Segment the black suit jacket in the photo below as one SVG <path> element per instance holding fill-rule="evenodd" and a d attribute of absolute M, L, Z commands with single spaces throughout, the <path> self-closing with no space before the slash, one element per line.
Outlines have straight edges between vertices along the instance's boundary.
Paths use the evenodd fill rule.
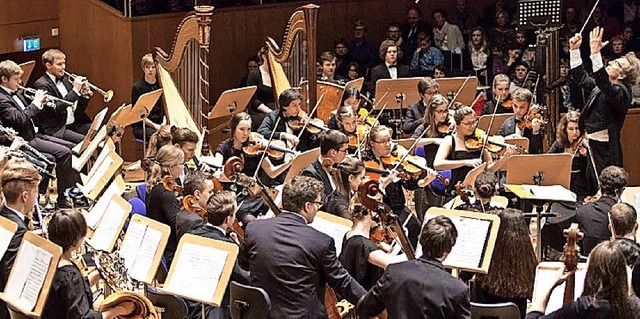
<path fill-rule="evenodd" d="M 424 122 L 424 117 L 426 106 L 422 100 L 415 103 L 410 104 L 406 112 L 405 118 L 403 124 L 402 129 L 405 134 L 411 134 L 415 132 L 416 128 Z"/>
<path fill-rule="evenodd" d="M 265 289 L 271 299 L 272 307 L 268 318 L 327 318 L 324 302 L 325 285 L 327 284 L 353 304 L 367 292 L 345 270 L 337 259 L 334 240 L 330 237 L 307 225 L 306 221 L 302 216 L 289 212 L 284 212 L 277 217 L 264 220 L 257 220 L 248 224 L 245 233 L 245 246 L 241 254 L 241 261 L 248 264 L 251 274 L 251 284 Z"/>
<path fill-rule="evenodd" d="M 358 315 L 367 318 L 377 315 L 386 308 L 390 318 L 404 319 L 423 318 L 435 319 L 440 318 L 470 318 L 470 298 L 468 286 L 461 281 L 453 277 L 446 271 L 438 260 L 422 257 L 415 260 L 389 265 L 382 277 L 370 291 L 361 299 L 356 308 Z"/>
<path fill-rule="evenodd" d="M 275 130 L 273 137 L 273 139 L 280 139 L 281 133 L 286 132 L 286 126 L 287 120 L 281 116 L 281 111 L 278 109 L 267 114 L 257 130 L 258 133 L 262 135 L 266 140 L 270 137 L 273 130 Z M 296 148 L 297 151 L 303 152 L 318 146 L 318 140 L 316 136 L 309 133 L 305 129 L 305 132 L 301 135 L 299 144 Z M 280 121 L 278 123 L 278 117 L 281 117 Z M 276 127 L 276 122 L 279 124 Z M 297 136 L 298 133 L 294 132 Z"/>
<path fill-rule="evenodd" d="M 36 137 L 35 127 L 34 126 L 35 122 L 32 122 L 41 111 L 34 103 L 29 104 L 25 98 L 21 93 L 17 94 L 26 107 L 24 111 L 16 102 L 4 89 L 0 88 L 0 121 L 7 127 L 11 127 L 26 141 L 30 141 Z"/>
<path fill-rule="evenodd" d="M 85 113 L 88 106 L 89 99 L 82 96 L 80 96 L 73 91 L 73 84 L 67 76 L 63 77 L 63 82 L 68 91 L 67 96 L 62 96 L 55 84 L 45 73 L 34 84 L 34 88 L 46 90 L 49 93 L 59 98 L 72 102 L 78 101 L 78 102 L 74 115 L 75 119 L 74 124 L 84 124 L 91 123 L 92 119 Z"/>
<path fill-rule="evenodd" d="M 66 125 L 66 105 L 60 103 L 56 103 L 54 108 L 50 107 L 46 107 L 38 114 L 37 118 L 45 133 L 49 135 L 52 135 L 61 129 Z M 80 97 L 73 89 L 73 85 L 65 76 L 62 81 L 68 91 L 68 95 L 62 96 L 55 84 L 45 72 L 34 84 L 33 87 L 37 89 L 45 90 L 49 94 L 67 101 L 72 102 L 78 101 L 78 108 L 82 104 L 84 99 L 80 99 Z"/>
<path fill-rule="evenodd" d="M 0 216 L 8 219 L 17 224 L 17 230 L 13 236 L 5 253 L 0 260 L 0 289 L 4 290 L 5 287 L 23 237 L 28 229 L 23 219 L 22 219 L 12 211 L 5 206 L 0 207 Z M 7 310 L 5 302 L 0 300 L 0 319 L 10 318 Z"/>
<path fill-rule="evenodd" d="M 176 223 L 175 230 L 176 228 L 176 238 L 179 243 L 182 236 L 187 233 L 196 228 L 204 226 L 204 223 L 202 219 L 198 214 L 186 210 L 182 210 L 177 213 L 175 224 Z"/>
<path fill-rule="evenodd" d="M 542 128 L 537 135 L 534 135 L 532 129 L 525 128 L 522 134 L 529 140 L 529 154 L 541 154 L 543 150 L 543 136 L 544 136 Z M 510 117 L 503 123 L 498 132 L 498 135 L 503 136 L 508 136 L 516 133 L 516 125 L 515 116 Z"/>
<path fill-rule="evenodd" d="M 324 186 L 324 193 L 327 198 L 335 191 L 332 187 L 328 173 L 324 170 L 320 161 L 317 159 L 313 162 L 301 172 L 301 175 L 311 177 L 317 180 L 322 182 Z"/>
<path fill-rule="evenodd" d="M 206 305 L 205 308 L 205 318 L 210 319 L 226 319 L 230 318 L 229 309 L 229 289 L 227 286 L 220 309 Z M 199 227 L 190 230 L 189 233 L 195 235 L 207 238 L 233 243 L 236 244 L 218 229 L 209 225 L 204 224 Z M 238 266 L 237 260 L 233 268 L 231 276 L 231 280 L 244 284 L 249 284 L 250 277 L 248 271 L 244 270 Z M 187 300 L 186 301 L 189 307 L 189 318 L 196 319 L 202 318 L 201 309 L 201 303 Z"/>
<path fill-rule="evenodd" d="M 371 69 L 371 81 L 375 87 L 376 82 L 381 79 L 390 79 L 391 76 L 387 67 L 385 63 L 382 63 Z M 397 64 L 396 69 L 397 67 L 397 78 L 405 78 L 410 76 L 410 70 L 409 66 L 402 64 Z"/>
<path fill-rule="evenodd" d="M 608 241 L 611 237 L 611 233 L 608 227 L 609 223 L 608 214 L 612 206 L 617 202 L 614 198 L 606 196 L 602 196 L 595 202 L 586 204 L 579 207 L 576 212 L 576 220 L 581 230 L 584 234 L 584 238 L 580 241 L 582 246 L 581 254 L 587 256 L 596 245 L 604 241 Z"/>

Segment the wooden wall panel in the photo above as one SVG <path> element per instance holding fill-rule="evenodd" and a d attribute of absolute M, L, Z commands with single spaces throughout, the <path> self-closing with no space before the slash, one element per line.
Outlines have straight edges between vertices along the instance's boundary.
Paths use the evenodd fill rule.
<path fill-rule="evenodd" d="M 59 46 L 59 38 L 51 36 L 51 29 L 58 27 L 58 0 L 45 1 L 37 0 L 6 0 L 2 2 L 2 10 L 0 10 L 0 54 L 4 53 L 21 52 L 22 48 L 21 38 L 25 36 L 40 36 L 41 48 L 49 48 Z"/>
<path fill-rule="evenodd" d="M 640 123 L 640 109 L 630 109 L 627 115 L 621 134 L 621 141 L 623 149 L 623 162 L 625 170 L 629 173 L 630 177 L 629 186 L 640 186 L 640 152 L 638 149 L 637 139 L 640 135 L 640 126 L 637 125 Z"/>
<path fill-rule="evenodd" d="M 59 0 L 4 0 L 2 3 L 2 10 L 0 10 L 0 27 L 9 24 L 16 24 L 41 20 L 58 19 Z"/>

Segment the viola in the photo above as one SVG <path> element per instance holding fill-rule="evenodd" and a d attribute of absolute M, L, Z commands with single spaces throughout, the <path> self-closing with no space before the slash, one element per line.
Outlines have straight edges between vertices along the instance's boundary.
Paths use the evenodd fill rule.
<path fill-rule="evenodd" d="M 347 134 L 349 139 L 349 143 L 348 144 L 349 148 L 356 149 L 359 147 L 365 137 L 369 135 L 369 132 L 371 128 L 371 126 L 364 124 L 358 124 L 356 131 Z"/>
<path fill-rule="evenodd" d="M 526 150 L 519 146 L 509 144 L 505 143 L 504 137 L 500 136 L 487 136 L 483 130 L 476 128 L 472 134 L 465 137 L 465 145 L 468 150 L 472 151 L 476 151 L 481 150 L 485 143 L 485 139 L 489 138 L 488 139 L 485 147 L 489 152 L 494 153 L 500 152 L 504 148 L 512 148 L 516 150 L 519 154 L 523 154 L 528 152 Z"/>
<path fill-rule="evenodd" d="M 452 128 L 447 118 L 445 121 L 437 123 L 436 131 L 441 134 L 446 135 L 451 133 L 452 132 Z"/>
<path fill-rule="evenodd" d="M 426 158 L 407 154 L 409 151 L 401 145 L 396 145 L 390 155 L 380 157 L 381 161 L 385 166 L 392 167 L 398 167 L 398 172 L 405 173 L 402 175 L 416 178 L 420 178 L 425 173 L 433 172 L 433 170 L 427 166 Z M 449 184 L 448 179 L 443 175 L 436 172 L 436 178 L 445 185 Z"/>
<path fill-rule="evenodd" d="M 546 109 L 546 107 L 542 106 L 533 107 L 533 105 L 530 110 L 517 125 L 520 130 L 525 130 L 523 129 L 527 128 L 531 129 L 533 121 L 537 120 L 541 121 L 543 125 L 547 123 L 543 119 L 542 111 L 543 113 Z"/>
<path fill-rule="evenodd" d="M 285 153 L 296 155 L 297 152 L 286 147 L 286 143 L 281 140 L 272 140 L 269 144 L 269 149 L 266 149 L 268 142 L 262 135 L 256 132 L 251 132 L 249 138 L 245 143 L 242 149 L 244 154 L 248 156 L 260 156 L 266 150 L 269 157 L 274 160 L 280 160 L 284 157 Z"/>
<path fill-rule="evenodd" d="M 176 182 L 175 178 L 171 176 L 165 176 L 162 180 L 163 187 L 168 191 L 176 193 L 176 194 L 181 195 L 183 191 L 183 190 L 182 186 L 178 185 Z"/>

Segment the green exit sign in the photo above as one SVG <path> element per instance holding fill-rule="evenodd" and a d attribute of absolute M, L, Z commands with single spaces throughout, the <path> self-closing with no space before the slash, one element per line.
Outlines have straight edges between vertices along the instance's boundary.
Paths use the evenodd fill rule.
<path fill-rule="evenodd" d="M 26 52 L 32 51 L 36 51 L 40 49 L 40 39 L 39 37 L 35 37 L 33 38 L 26 38 L 22 39 L 23 45 L 23 51 Z"/>

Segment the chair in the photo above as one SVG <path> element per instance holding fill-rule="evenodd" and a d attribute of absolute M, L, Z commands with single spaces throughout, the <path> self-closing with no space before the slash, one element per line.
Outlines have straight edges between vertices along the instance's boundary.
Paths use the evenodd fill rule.
<path fill-rule="evenodd" d="M 471 302 L 471 319 L 520 319 L 520 313 L 519 308 L 515 304 L 511 302 L 494 304 L 485 304 L 481 303 Z"/>
<path fill-rule="evenodd" d="M 270 298 L 264 290 L 260 288 L 241 284 L 231 280 L 230 289 L 230 314 L 232 319 L 264 319 L 268 318 L 271 306 Z"/>
<path fill-rule="evenodd" d="M 139 214 L 143 216 L 146 216 L 146 206 L 143 200 L 139 198 L 135 197 L 128 200 L 132 207 L 131 214 Z"/>
<path fill-rule="evenodd" d="M 168 318 L 183 319 L 187 317 L 188 313 L 188 309 L 187 305 L 183 299 L 179 297 L 174 295 L 166 294 L 160 292 L 156 290 L 152 287 L 148 286 L 147 289 L 148 294 L 147 297 L 159 311 L 163 318 Z"/>
<path fill-rule="evenodd" d="M 164 284 L 166 280 L 166 278 L 168 274 L 168 268 L 167 263 L 165 257 L 162 257 L 161 260 L 160 265 L 159 263 L 155 278 L 158 284 Z"/>
<path fill-rule="evenodd" d="M 144 202 L 146 202 L 147 185 L 146 183 L 142 183 L 136 186 L 136 191 L 139 198 Z"/>

